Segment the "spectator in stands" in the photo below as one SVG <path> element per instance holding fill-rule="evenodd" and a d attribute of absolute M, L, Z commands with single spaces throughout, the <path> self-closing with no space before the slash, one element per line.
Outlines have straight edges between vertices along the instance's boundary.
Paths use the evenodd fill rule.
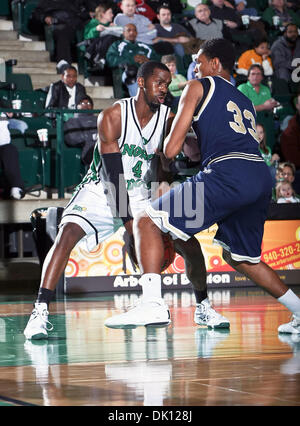
<path fill-rule="evenodd" d="M 84 57 L 89 60 L 91 66 L 100 70 L 104 69 L 105 63 L 105 57 L 108 49 L 111 44 L 121 38 L 123 31 L 123 27 L 117 26 L 113 23 L 113 19 L 114 15 L 111 3 L 101 3 L 95 10 L 95 17 L 91 19 L 84 29 L 84 42 L 79 43 L 78 46 L 85 52 Z"/>
<path fill-rule="evenodd" d="M 300 198 L 296 194 L 293 188 L 292 184 L 286 181 L 281 182 L 277 183 L 276 188 L 276 200 L 278 204 L 285 203 L 300 203 Z"/>
<path fill-rule="evenodd" d="M 254 64 L 250 66 L 248 73 L 248 81 L 238 86 L 239 90 L 252 101 L 257 112 L 262 111 L 274 111 L 272 110 L 280 104 L 277 101 L 273 99 L 269 88 L 261 83 L 264 77 L 264 72 L 262 66 L 257 64 Z"/>
<path fill-rule="evenodd" d="M 247 0 L 234 0 L 234 5 L 233 5 L 237 12 L 242 15 L 255 16 L 259 15 L 255 7 L 246 7 L 247 5 Z M 230 2 L 227 2 L 229 7 L 230 3 Z"/>
<path fill-rule="evenodd" d="M 195 32 L 195 36 L 201 40 L 207 40 L 217 38 L 223 38 L 223 21 L 218 19 L 211 19 L 211 12 L 209 6 L 206 4 L 199 3 L 195 8 L 195 17 L 189 21 L 191 26 Z"/>
<path fill-rule="evenodd" d="M 210 5 L 211 15 L 212 19 L 218 19 L 222 21 L 224 25 L 224 36 L 230 39 L 231 31 L 242 27 L 242 21 L 240 16 L 233 7 L 229 7 L 226 2 L 226 6 L 224 0 L 211 0 L 211 7 Z"/>
<path fill-rule="evenodd" d="M 259 141 L 259 150 L 265 162 L 268 166 L 270 169 L 271 174 L 275 184 L 275 179 L 276 171 L 280 158 L 278 154 L 276 153 L 272 154 L 272 150 L 271 149 L 267 144 L 266 132 L 264 126 L 261 124 L 257 123 L 257 133 Z"/>
<path fill-rule="evenodd" d="M 123 36 L 123 40 L 114 42 L 109 48 L 106 57 L 107 65 L 111 68 L 120 68 L 124 69 L 122 80 L 128 90 L 130 96 L 135 96 L 137 92 L 137 84 L 136 79 L 137 71 L 140 65 L 150 60 L 160 61 L 160 56 L 155 51 L 152 46 L 137 41 L 137 27 L 133 24 L 128 24 L 124 26 Z"/>
<path fill-rule="evenodd" d="M 295 180 L 296 172 L 296 168 L 294 164 L 294 163 L 287 161 L 282 163 L 281 162 L 282 172 L 282 176 L 283 180 L 288 182 L 292 184 Z"/>
<path fill-rule="evenodd" d="M 297 170 L 300 169 L 300 93 L 296 99 L 296 108 L 297 112 L 289 121 L 287 128 L 282 132 L 280 139 L 280 145 L 283 156 L 286 161 L 293 161 Z"/>
<path fill-rule="evenodd" d="M 61 75 L 61 80 L 51 84 L 49 89 L 48 94 L 46 99 L 45 108 L 62 108 L 75 109 L 80 99 L 84 96 L 86 96 L 86 92 L 85 88 L 82 84 L 77 82 L 77 78 L 78 76 L 76 68 L 72 66 L 67 66 L 63 71 Z"/>
<path fill-rule="evenodd" d="M 169 6 L 164 4 L 158 8 L 158 12 L 157 17 L 159 21 L 155 26 L 157 32 L 157 36 L 153 41 L 155 44 L 155 48 L 158 53 L 165 54 L 170 54 L 174 53 L 181 58 L 183 58 L 185 54 L 184 44 L 190 42 L 192 38 L 192 34 L 182 25 L 172 22 L 172 14 L 171 10 Z"/>
<path fill-rule="evenodd" d="M 271 56 L 273 64 L 274 69 L 274 73 L 276 77 L 289 81 L 293 80 L 293 72 L 299 64 L 298 62 L 295 64 L 293 60 L 300 57 L 300 38 L 298 34 L 298 27 L 294 24 L 288 24 L 285 29 L 284 34 L 275 41 L 271 47 Z"/>
<path fill-rule="evenodd" d="M 50 26 L 53 30 L 53 35 L 55 46 L 55 57 L 54 59 L 57 63 L 58 72 L 61 72 L 60 67 L 66 63 L 71 64 L 73 60 L 72 53 L 72 43 L 74 43 L 76 34 L 76 30 L 83 28 L 85 24 L 90 18 L 89 12 L 86 6 L 85 0 L 40 0 L 32 15 L 32 20 L 43 25 Z"/>
<path fill-rule="evenodd" d="M 95 10 L 95 17 L 90 20 L 84 27 L 84 40 L 88 39 L 95 38 L 99 37 L 101 33 L 109 27 L 115 27 L 113 20 L 114 17 L 112 7 L 110 3 L 100 3 Z"/>
<path fill-rule="evenodd" d="M 161 62 L 166 65 L 169 69 L 171 73 L 172 79 L 171 83 L 169 86 L 169 91 L 173 97 L 172 105 L 172 109 L 176 114 L 178 105 L 179 100 L 184 88 L 186 85 L 188 81 L 185 76 L 182 75 L 177 72 L 176 58 L 175 55 L 165 55 L 161 57 Z"/>
<path fill-rule="evenodd" d="M 150 20 L 144 16 L 136 13 L 136 0 L 122 0 L 120 6 L 122 13 L 118 13 L 114 19 L 114 23 L 118 26 L 122 26 L 123 28 L 128 24 L 135 24 L 137 31 L 137 36 L 136 41 L 148 44 L 152 44 L 153 40 L 156 36 L 156 32 L 154 26 Z"/>
<path fill-rule="evenodd" d="M 286 0 L 271 0 L 270 7 L 266 8 L 262 15 L 262 20 L 266 22 L 270 27 L 274 26 L 273 16 L 277 16 L 279 19 L 279 23 L 275 26 L 285 26 L 290 23 L 300 26 L 300 16 L 291 9 L 287 7 L 287 3 Z"/>
<path fill-rule="evenodd" d="M 163 5 L 168 5 L 173 15 L 174 14 L 181 15 L 183 11 L 183 5 L 181 0 L 168 0 L 170 1 L 162 0 L 147 0 L 146 2 L 154 11 L 157 15 L 159 7 Z"/>
<path fill-rule="evenodd" d="M 272 62 L 270 56 L 270 51 L 267 40 L 263 38 L 264 39 L 257 39 L 252 49 L 246 51 L 239 57 L 236 70 L 237 74 L 242 75 L 248 75 L 248 70 L 252 64 L 260 64 L 263 68 L 265 76 L 269 76 L 273 75 L 273 69 Z"/>
<path fill-rule="evenodd" d="M 97 140 L 97 116 L 92 113 L 76 113 L 73 118 L 70 118 L 64 125 L 64 140 L 67 146 L 74 147 L 82 147 L 81 160 L 85 166 L 89 166 L 92 160 L 93 156 L 94 147 Z M 79 101 L 77 105 L 77 109 L 86 110 L 92 110 L 94 107 L 92 98 L 88 96 L 83 96 Z"/>
<path fill-rule="evenodd" d="M 25 194 L 24 189 L 24 184 L 21 176 L 19 160 L 19 156 L 17 148 L 11 144 L 11 138 L 10 133 L 8 128 L 9 124 L 8 118 L 5 113 L 0 113 L 0 167 L 2 168 L 4 176 L 4 189 L 3 198 L 19 199 L 23 198 Z"/>
<path fill-rule="evenodd" d="M 228 2 L 225 2 L 225 0 L 211 0 L 212 5 L 210 6 L 212 18 L 222 20 L 224 26 L 223 29 L 223 34 L 224 38 L 228 39 L 234 42 L 237 52 L 241 51 L 241 52 L 252 46 L 254 41 L 258 36 L 258 35 L 262 36 L 264 32 L 262 28 L 255 26 L 251 23 L 248 28 L 244 28 L 242 21 L 241 16 L 235 8 L 228 6 Z"/>

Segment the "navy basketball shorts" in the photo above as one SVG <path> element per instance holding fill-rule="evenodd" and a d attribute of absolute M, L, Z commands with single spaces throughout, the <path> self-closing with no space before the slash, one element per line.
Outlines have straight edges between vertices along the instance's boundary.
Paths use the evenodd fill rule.
<path fill-rule="evenodd" d="M 174 187 L 160 198 L 151 203 L 146 212 L 153 221 L 162 231 L 171 235 L 173 239 L 179 238 L 186 241 L 192 236 L 216 223 L 218 228 L 214 241 L 230 252 L 232 259 L 239 261 L 247 261 L 253 263 L 259 263 L 261 255 L 261 247 L 266 217 L 271 197 L 272 184 L 271 175 L 264 161 L 253 161 L 241 159 L 228 159 L 210 165 L 205 169 L 186 181 Z"/>

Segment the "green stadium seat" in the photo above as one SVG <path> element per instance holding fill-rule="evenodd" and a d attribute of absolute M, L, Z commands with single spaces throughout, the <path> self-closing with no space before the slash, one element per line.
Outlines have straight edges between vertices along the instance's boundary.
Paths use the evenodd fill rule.
<path fill-rule="evenodd" d="M 31 77 L 29 74 L 25 74 L 19 73 L 21 74 L 14 74 L 14 73 L 7 75 L 6 79 L 8 83 L 13 83 L 16 85 L 16 89 L 19 90 L 24 90 L 33 91 L 33 87 Z"/>

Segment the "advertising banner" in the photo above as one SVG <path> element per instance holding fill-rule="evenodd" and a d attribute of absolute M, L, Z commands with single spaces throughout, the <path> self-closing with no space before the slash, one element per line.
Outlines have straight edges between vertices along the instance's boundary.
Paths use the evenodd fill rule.
<path fill-rule="evenodd" d="M 123 237 L 124 229 L 122 228 L 110 238 L 96 247 L 92 252 L 87 252 L 79 243 L 72 252 L 65 272 L 66 282 L 66 292 L 116 291 L 133 290 L 141 290 L 139 283 L 140 271 L 131 262 L 126 252 Z M 282 220 L 278 221 L 267 221 L 265 225 L 261 259 L 276 271 L 286 284 L 300 284 L 300 220 Z M 207 280 L 208 288 L 227 287 L 241 287 L 254 285 L 250 280 L 234 271 L 222 258 L 222 249 L 219 245 L 213 244 L 213 239 L 217 229 L 217 224 L 196 235 L 201 245 L 205 259 L 207 271 Z M 162 287 L 170 289 L 184 289 L 192 287 L 185 273 L 184 259 L 177 254 L 173 262 L 162 274 Z"/>

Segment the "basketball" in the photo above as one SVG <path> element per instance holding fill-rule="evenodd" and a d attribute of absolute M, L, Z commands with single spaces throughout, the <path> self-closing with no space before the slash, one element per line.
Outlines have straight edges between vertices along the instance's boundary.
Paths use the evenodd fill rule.
<path fill-rule="evenodd" d="M 164 259 L 162 265 L 161 272 L 162 272 L 170 266 L 174 260 L 175 256 L 174 244 L 172 238 L 167 234 L 162 234 L 162 237 L 164 245 Z"/>

